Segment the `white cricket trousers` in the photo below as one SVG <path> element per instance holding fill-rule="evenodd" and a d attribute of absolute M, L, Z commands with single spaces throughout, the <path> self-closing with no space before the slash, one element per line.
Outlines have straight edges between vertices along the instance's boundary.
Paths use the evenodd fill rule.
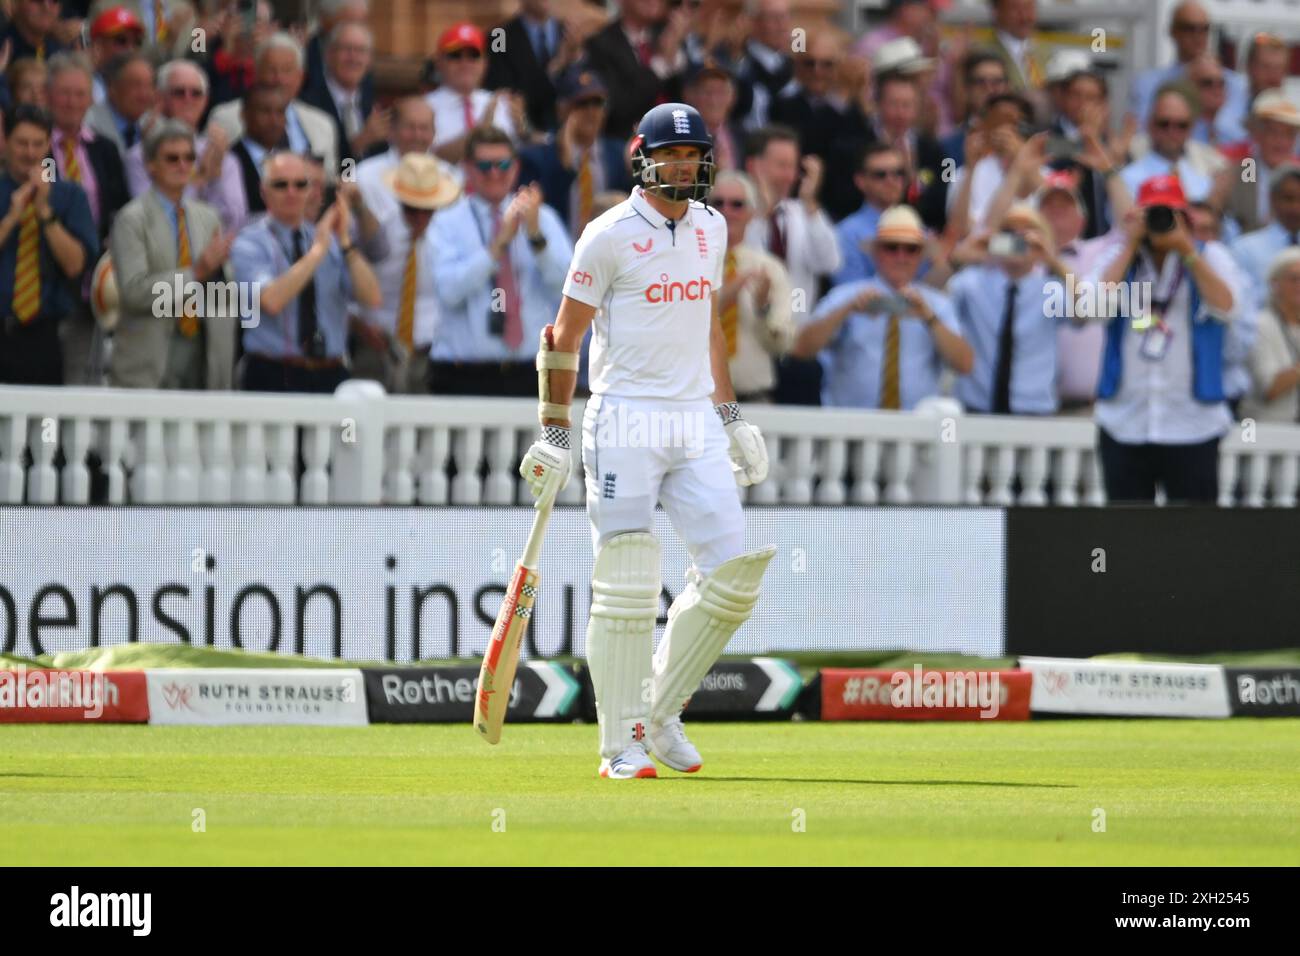
<path fill-rule="evenodd" d="M 721 563 L 743 553 L 743 511 L 728 452 L 729 439 L 710 400 L 672 401 L 593 395 L 587 402 L 583 422 L 582 457 L 585 474 L 587 508 L 595 553 L 608 538 L 624 532 L 651 531 L 655 505 L 662 504 L 673 527 L 683 540 L 699 574 L 710 575 Z"/>

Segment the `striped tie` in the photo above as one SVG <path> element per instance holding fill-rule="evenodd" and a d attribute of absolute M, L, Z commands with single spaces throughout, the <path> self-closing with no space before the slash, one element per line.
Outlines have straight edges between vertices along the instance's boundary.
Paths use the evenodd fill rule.
<path fill-rule="evenodd" d="M 414 346 L 413 336 L 418 270 L 417 262 L 418 240 L 413 236 L 404 268 L 398 313 L 397 332 L 399 340 L 409 348 Z"/>
<path fill-rule="evenodd" d="M 81 182 L 81 172 L 75 149 L 75 143 L 72 137 L 66 135 L 63 139 L 64 163 L 64 177 L 71 181 Z"/>
<path fill-rule="evenodd" d="M 1035 90 L 1042 89 L 1045 81 L 1045 74 L 1041 64 L 1031 44 L 1026 44 L 1024 54 L 1026 66 L 1026 84 L 1029 89 Z"/>
<path fill-rule="evenodd" d="M 160 42 L 166 38 L 166 26 L 164 6 L 163 0 L 154 0 L 153 6 L 154 14 L 154 42 Z"/>
<path fill-rule="evenodd" d="M 34 59 L 39 63 L 45 62 L 45 44 L 43 40 L 36 45 L 34 53 Z"/>
<path fill-rule="evenodd" d="M 900 320 L 898 315 L 891 315 L 885 336 L 884 359 L 881 392 L 881 408 L 896 410 L 900 408 L 899 364 L 900 360 Z"/>
<path fill-rule="evenodd" d="M 17 258 L 15 269 L 13 308 L 15 316 L 23 323 L 29 322 L 39 313 L 41 285 L 39 256 L 40 232 L 34 203 L 29 201 L 21 217 Z"/>
<path fill-rule="evenodd" d="M 720 322 L 726 343 L 729 358 L 735 356 L 737 349 L 738 319 L 738 295 L 721 313 Z M 735 252 L 730 250 L 725 254 L 724 265 L 724 285 L 732 281 L 736 272 Z"/>
<path fill-rule="evenodd" d="M 579 194 L 577 231 L 581 231 L 590 220 L 594 196 L 594 179 L 591 167 L 591 150 L 587 149 L 584 153 L 579 170 L 578 181 Z"/>
<path fill-rule="evenodd" d="M 183 271 L 192 265 L 190 244 L 184 209 L 182 205 L 177 204 L 178 245 L 177 264 L 179 269 Z M 192 338 L 198 334 L 199 324 L 195 304 L 186 304 L 183 308 L 183 312 L 178 321 L 178 331 L 187 338 Z"/>

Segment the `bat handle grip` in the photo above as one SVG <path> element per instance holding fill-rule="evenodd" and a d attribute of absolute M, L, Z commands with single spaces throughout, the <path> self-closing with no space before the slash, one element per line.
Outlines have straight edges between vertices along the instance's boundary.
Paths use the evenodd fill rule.
<path fill-rule="evenodd" d="M 541 545 L 553 506 L 553 501 L 543 503 L 539 501 L 535 505 L 535 514 L 533 523 L 521 560 L 522 565 L 532 570 L 536 570 L 540 553 Z"/>

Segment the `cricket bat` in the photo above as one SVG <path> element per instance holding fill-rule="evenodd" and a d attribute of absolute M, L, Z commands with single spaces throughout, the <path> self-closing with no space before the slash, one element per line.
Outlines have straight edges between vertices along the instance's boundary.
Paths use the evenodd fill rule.
<path fill-rule="evenodd" d="M 515 568 L 508 588 L 496 617 L 490 641 L 481 667 L 473 721 L 475 731 L 489 744 L 496 744 L 500 740 L 519 658 L 521 640 L 531 618 L 539 579 L 537 568 L 541 544 L 553 505 L 549 502 L 545 507 L 537 509 L 526 546 Z"/>

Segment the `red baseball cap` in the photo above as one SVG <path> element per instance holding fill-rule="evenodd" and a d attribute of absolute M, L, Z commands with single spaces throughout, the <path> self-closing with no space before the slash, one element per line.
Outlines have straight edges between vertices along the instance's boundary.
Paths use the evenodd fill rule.
<path fill-rule="evenodd" d="M 453 25 L 439 37 L 436 50 L 440 53 L 447 53 L 466 48 L 472 48 L 483 54 L 485 48 L 485 38 L 483 32 L 473 24 L 466 22 Z"/>
<path fill-rule="evenodd" d="M 1140 184 L 1137 196 L 1137 205 L 1142 208 L 1154 206 L 1165 206 L 1177 209 L 1187 209 L 1187 202 L 1179 177 L 1172 175 L 1162 175 L 1149 178 Z"/>
<path fill-rule="evenodd" d="M 126 32 L 135 32 L 143 36 L 144 32 L 143 24 L 128 7 L 116 6 L 106 10 L 93 21 L 90 31 L 91 39 L 120 34 Z"/>

